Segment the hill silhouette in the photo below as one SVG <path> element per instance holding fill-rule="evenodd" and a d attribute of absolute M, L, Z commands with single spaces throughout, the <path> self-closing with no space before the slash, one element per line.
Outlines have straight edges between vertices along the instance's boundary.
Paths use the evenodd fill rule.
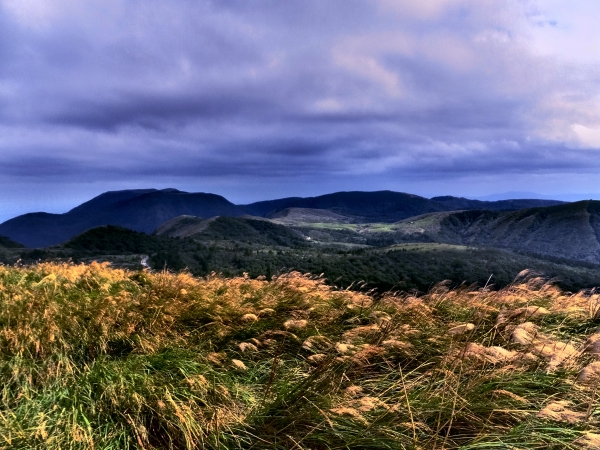
<path fill-rule="evenodd" d="M 9 238 L 4 236 L 0 236 L 0 247 L 9 248 L 22 248 L 24 247 L 21 243 L 16 242 Z"/>
<path fill-rule="evenodd" d="M 226 240 L 258 245 L 295 247 L 306 246 L 305 238 L 302 234 L 285 226 L 264 219 L 245 217 L 216 217 L 209 219 L 204 219 L 188 216 L 181 216 L 164 224 L 156 230 L 156 234 L 172 237 L 192 237 L 196 240 Z"/>
<path fill-rule="evenodd" d="M 385 222 L 390 223 L 425 213 L 465 209 L 469 210 L 482 209 L 497 211 L 527 208 L 537 206 L 547 206 L 563 203 L 558 201 L 548 200 L 506 200 L 491 202 L 448 196 L 429 199 L 412 194 L 389 191 L 380 191 L 370 192 L 355 191 L 351 192 L 339 192 L 315 197 L 301 198 L 295 197 L 254 203 L 245 206 L 250 213 L 259 216 L 271 216 L 287 208 L 302 208 L 326 210 L 351 218 L 359 222 Z"/>
<path fill-rule="evenodd" d="M 142 232 L 150 233 L 160 225 L 176 216 L 186 214 L 209 217 L 219 215 L 238 216 L 243 214 L 240 208 L 218 195 L 205 193 L 187 193 L 172 189 L 160 190 L 147 190 L 117 191 L 104 193 L 64 214 L 32 213 L 19 216 L 0 224 L 0 233 L 29 247 L 43 247 L 59 244 L 89 229 L 104 225 L 115 225 Z"/>
<path fill-rule="evenodd" d="M 487 202 L 450 197 L 441 197 L 430 199 L 410 194 L 389 191 L 367 192 L 342 192 L 307 198 L 288 198 L 254 203 L 246 205 L 236 205 L 221 196 L 208 193 L 191 193 L 170 189 L 143 189 L 106 192 L 64 214 L 53 214 L 41 212 L 25 214 L 6 221 L 0 225 L 0 234 L 29 247 L 44 247 L 59 244 L 91 228 L 104 225 L 122 226 L 136 231 L 150 233 L 162 224 L 182 214 L 207 218 L 218 216 L 238 217 L 248 214 L 264 217 L 287 208 L 310 208 L 330 211 L 358 222 L 394 222 L 424 213 L 462 209 L 479 209 L 500 210 L 562 203 L 557 201 L 539 200 L 522 200 Z"/>
<path fill-rule="evenodd" d="M 589 200 L 546 207 L 531 208 L 514 211 L 489 211 L 481 210 L 434 213 L 409 218 L 394 224 L 388 238 L 396 242 L 419 241 L 466 245 L 472 246 L 504 248 L 527 253 L 535 256 L 548 257 L 596 264 L 600 263 L 600 201 Z"/>

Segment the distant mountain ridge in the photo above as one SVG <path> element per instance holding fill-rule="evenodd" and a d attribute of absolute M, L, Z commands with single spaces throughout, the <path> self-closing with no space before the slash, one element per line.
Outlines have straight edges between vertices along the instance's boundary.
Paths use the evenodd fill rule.
<path fill-rule="evenodd" d="M 104 225 L 121 226 L 132 230 L 150 233 L 165 222 L 182 215 L 187 215 L 208 218 L 216 216 L 240 217 L 248 214 L 261 217 L 272 215 L 287 208 L 302 208 L 326 210 L 358 222 L 386 222 L 390 223 L 421 214 L 460 209 L 485 209 L 494 211 L 517 209 L 526 207 L 555 205 L 563 202 L 547 200 L 508 200 L 489 202 L 446 196 L 429 199 L 415 195 L 390 191 L 362 192 L 341 192 L 306 198 L 297 197 L 258 202 L 245 205 L 236 205 L 219 195 L 207 193 L 189 193 L 171 189 L 143 189 L 105 192 L 63 214 L 31 213 L 19 216 L 0 224 L 0 235 L 5 236 L 28 247 L 43 247 L 59 244 L 91 228 Z"/>
<path fill-rule="evenodd" d="M 504 210 L 513 210 L 525 208 L 554 205 L 564 203 L 559 201 L 527 199 L 514 200 L 488 201 L 474 200 L 458 197 L 446 196 L 434 197 L 429 199 L 412 194 L 403 193 L 385 190 L 372 192 L 356 191 L 340 192 L 314 197 L 301 198 L 296 197 L 257 202 L 244 206 L 250 213 L 259 216 L 270 216 L 282 210 L 289 208 L 324 209 L 354 219 L 359 222 L 383 222 L 392 223 L 410 217 L 431 212 L 437 212 L 455 210 L 469 210 L 482 209 L 495 211 Z"/>
<path fill-rule="evenodd" d="M 421 240 L 445 243 L 511 249 L 541 256 L 600 264 L 600 201 L 589 200 L 546 207 L 531 208 L 514 211 L 499 211 L 477 210 L 430 214 L 408 219 L 395 225 L 400 233 L 415 239 L 420 236 Z"/>
<path fill-rule="evenodd" d="M 29 247 L 43 247 L 59 244 L 91 228 L 103 225 L 115 225 L 143 232 L 150 233 L 160 225 L 174 217 L 186 214 L 208 217 L 220 215 L 229 216 L 238 216 L 242 214 L 239 208 L 221 196 L 205 193 L 187 193 L 171 189 L 161 190 L 150 189 L 146 190 L 111 191 L 100 195 L 76 207 L 64 214 L 32 213 L 19 216 L 0 224 L 0 234 L 8 237 Z"/>

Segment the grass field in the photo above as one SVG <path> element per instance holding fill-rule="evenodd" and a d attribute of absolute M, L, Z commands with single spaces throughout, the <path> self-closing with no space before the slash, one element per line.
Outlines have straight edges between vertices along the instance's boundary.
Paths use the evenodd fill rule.
<path fill-rule="evenodd" d="M 597 409 L 600 372 L 599 295 L 592 291 L 568 295 L 527 272 L 502 291 L 468 288 L 449 290 L 442 283 L 420 298 L 405 293 L 374 298 L 358 292 L 333 290 L 317 278 L 292 272 L 269 281 L 212 276 L 200 279 L 184 274 L 131 272 L 102 265 L 41 264 L 29 267 L 0 267 L 0 448 L 33 449 L 488 449 L 597 448 L 600 443 L 600 413 Z"/>
<path fill-rule="evenodd" d="M 465 245 L 460 245 L 437 243 L 403 243 L 393 245 L 382 250 L 383 251 L 403 250 L 412 251 L 425 251 L 448 250 L 455 250 L 460 251 L 473 250 L 473 247 L 463 246 Z"/>
<path fill-rule="evenodd" d="M 385 223 L 352 224 L 336 223 L 298 223 L 293 225 L 299 228 L 309 228 L 329 230 L 341 230 L 357 232 L 365 231 L 374 232 L 391 232 L 395 230 L 395 224 Z"/>

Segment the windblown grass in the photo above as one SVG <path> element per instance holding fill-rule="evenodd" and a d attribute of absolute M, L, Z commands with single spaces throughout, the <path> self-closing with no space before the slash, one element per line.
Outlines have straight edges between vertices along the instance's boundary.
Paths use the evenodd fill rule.
<path fill-rule="evenodd" d="M 599 296 L 592 291 L 571 295 L 525 273 L 509 287 L 499 291 L 463 287 L 453 291 L 440 284 L 423 296 L 391 295 L 376 299 L 362 293 L 333 290 L 320 279 L 293 272 L 270 281 L 212 276 L 202 280 L 183 274 L 129 272 L 102 265 L 41 264 L 30 267 L 0 267 L 0 448 L 47 449 L 238 449 L 383 449 L 596 448 L 600 442 L 600 414 L 597 410 L 600 374 Z"/>

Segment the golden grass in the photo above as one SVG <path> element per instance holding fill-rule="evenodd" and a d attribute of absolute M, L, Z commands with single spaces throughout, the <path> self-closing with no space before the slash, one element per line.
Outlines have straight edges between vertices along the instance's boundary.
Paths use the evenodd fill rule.
<path fill-rule="evenodd" d="M 523 272 L 514 284 L 500 291 L 461 287 L 451 291 L 442 282 L 425 295 L 391 294 L 376 298 L 368 294 L 332 289 L 320 278 L 293 272 L 275 278 L 270 282 L 243 277 L 228 279 L 215 275 L 201 279 L 185 274 L 134 272 L 110 268 L 107 264 L 78 265 L 45 263 L 29 267 L 0 267 L 0 448 L 102 449 L 117 448 L 274 448 L 322 449 L 337 448 L 589 448 L 600 433 L 600 422 L 596 407 L 600 380 L 598 296 L 595 292 L 566 293 L 532 275 Z"/>

